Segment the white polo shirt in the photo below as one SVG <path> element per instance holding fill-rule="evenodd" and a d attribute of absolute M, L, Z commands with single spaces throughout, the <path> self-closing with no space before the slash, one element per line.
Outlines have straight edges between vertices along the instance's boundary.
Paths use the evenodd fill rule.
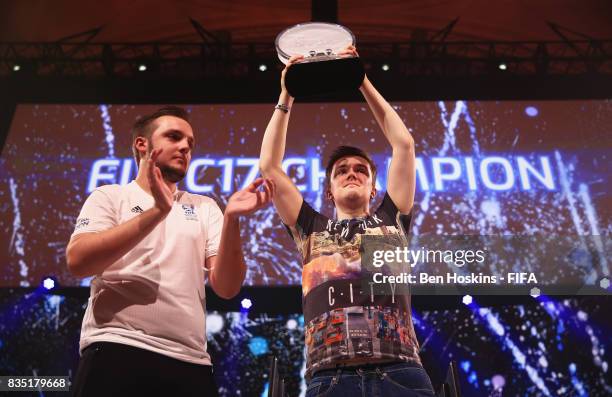
<path fill-rule="evenodd" d="M 205 258 L 217 255 L 223 220 L 223 214 L 213 199 L 176 190 L 172 210 L 162 222 L 128 253 L 92 279 L 89 299 L 82 326 L 80 341 L 80 351 L 92 343 L 101 341 L 120 343 L 152 351 L 184 361 L 198 364 L 211 365 L 206 342 L 204 270 Z M 97 188 L 87 199 L 79 215 L 73 235 L 91 232 L 102 232 L 127 221 L 154 206 L 154 198 L 133 181 L 126 186 L 108 185 Z"/>

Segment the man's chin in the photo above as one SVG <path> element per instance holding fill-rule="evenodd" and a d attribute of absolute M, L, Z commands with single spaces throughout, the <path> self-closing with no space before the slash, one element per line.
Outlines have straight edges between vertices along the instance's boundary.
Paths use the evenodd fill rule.
<path fill-rule="evenodd" d="M 161 166 L 160 169 L 163 178 L 167 181 L 173 183 L 177 183 L 181 181 L 185 177 L 186 173 L 182 168 L 178 168 L 167 166 Z"/>
<path fill-rule="evenodd" d="M 341 200 L 347 203 L 358 204 L 369 201 L 368 200 L 366 196 L 365 198 L 361 191 L 353 190 L 355 191 L 351 191 L 345 192 L 342 196 Z"/>

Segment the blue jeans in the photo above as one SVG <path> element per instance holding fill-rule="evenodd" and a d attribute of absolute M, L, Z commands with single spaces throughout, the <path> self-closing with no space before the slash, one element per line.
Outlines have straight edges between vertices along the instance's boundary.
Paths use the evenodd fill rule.
<path fill-rule="evenodd" d="M 349 397 L 393 397 L 397 396 L 416 397 L 434 397 L 434 392 L 430 379 L 421 365 L 410 363 L 392 363 L 390 364 L 372 365 L 325 370 L 315 373 L 308 385 L 305 397 Z"/>

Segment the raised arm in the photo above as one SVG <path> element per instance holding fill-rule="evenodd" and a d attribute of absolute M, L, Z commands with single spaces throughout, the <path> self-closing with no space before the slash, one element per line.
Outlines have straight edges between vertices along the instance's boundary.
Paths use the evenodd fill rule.
<path fill-rule="evenodd" d="M 397 113 L 375 88 L 366 76 L 360 89 L 381 129 L 392 148 L 392 157 L 388 172 L 387 185 L 387 192 L 401 213 L 407 214 L 412 208 L 414 202 L 416 174 L 414 140 L 407 128 Z"/>
<path fill-rule="evenodd" d="M 273 199 L 274 204 L 283 222 L 290 227 L 296 224 L 300 209 L 303 202 L 303 197 L 293 182 L 282 169 L 282 162 L 285 152 L 286 137 L 291 105 L 293 105 L 293 99 L 286 90 L 284 83 L 284 77 L 288 67 L 300 58 L 296 57 L 291 59 L 287 67 L 283 70 L 281 78 L 281 95 L 280 93 L 278 104 L 285 105 L 289 110 L 287 113 L 281 109 L 275 109 L 271 119 L 265 131 L 262 143 L 260 155 L 259 165 L 261 173 L 264 177 L 270 179 L 274 182 L 276 190 Z"/>

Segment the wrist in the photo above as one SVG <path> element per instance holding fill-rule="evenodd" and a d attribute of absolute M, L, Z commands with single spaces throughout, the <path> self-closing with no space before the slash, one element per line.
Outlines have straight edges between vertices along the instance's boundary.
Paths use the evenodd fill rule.
<path fill-rule="evenodd" d="M 227 209 L 226 207 L 226 211 L 224 213 L 224 220 L 228 221 L 229 222 L 235 222 L 239 220 L 240 214 L 237 213 L 230 209 Z"/>
<path fill-rule="evenodd" d="M 281 104 L 287 105 L 289 108 L 293 104 L 294 98 L 290 95 L 286 89 L 283 89 L 280 95 L 279 96 L 278 103 Z"/>
<path fill-rule="evenodd" d="M 286 114 L 289 113 L 290 109 L 290 107 L 285 104 L 281 103 L 280 103 L 275 106 L 275 110 L 280 110 L 284 113 Z"/>
<path fill-rule="evenodd" d="M 164 205 L 159 205 L 156 203 L 152 208 L 153 211 L 155 216 L 161 219 L 165 218 L 169 213 L 170 212 L 172 207 L 162 206 Z"/>
<path fill-rule="evenodd" d="M 362 92 L 364 91 L 367 85 L 371 84 L 367 76 L 368 75 L 365 75 L 361 85 L 359 88 Z"/>

